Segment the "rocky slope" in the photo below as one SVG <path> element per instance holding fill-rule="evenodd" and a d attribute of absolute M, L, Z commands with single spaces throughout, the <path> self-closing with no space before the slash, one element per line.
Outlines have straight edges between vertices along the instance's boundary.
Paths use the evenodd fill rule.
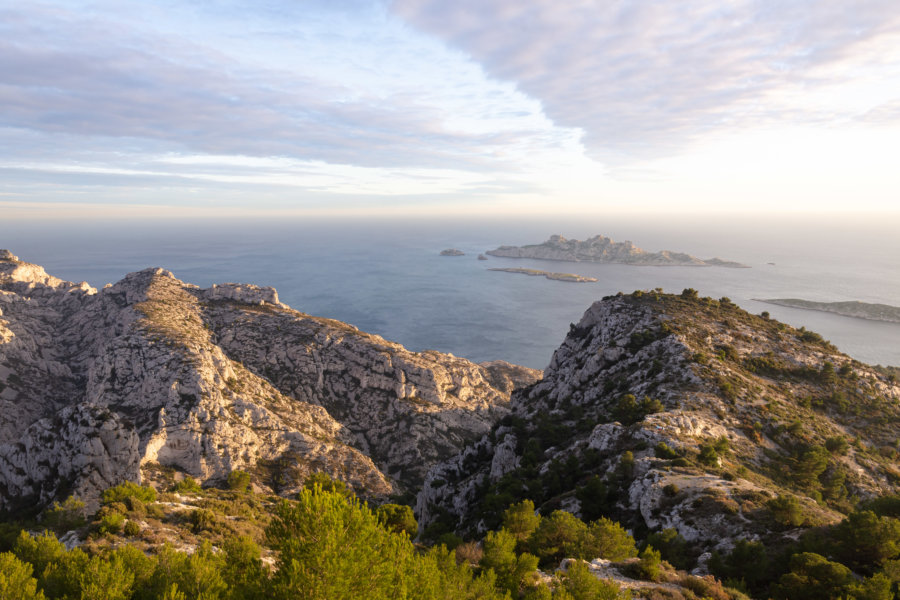
<path fill-rule="evenodd" d="M 538 372 L 502 363 L 479 365 L 437 352 L 415 353 L 339 322 L 310 317 L 279 303 L 275 289 L 225 283 L 205 290 L 180 281 L 164 269 L 146 269 L 101 290 L 53 278 L 38 266 L 20 261 L 8 251 L 0 251 L 0 511 L 39 507 L 72 493 L 91 502 L 102 489 L 122 481 L 151 476 L 163 467 L 179 470 L 203 481 L 220 481 L 236 468 L 251 472 L 257 485 L 284 494 L 296 489 L 310 472 L 322 470 L 347 482 L 363 496 L 383 496 L 416 488 L 429 466 L 450 456 L 484 432 L 504 413 L 514 385 L 534 382 Z"/>
<path fill-rule="evenodd" d="M 647 266 L 717 266 L 739 268 L 745 268 L 742 264 L 716 258 L 705 260 L 683 253 L 664 251 L 652 253 L 637 247 L 630 241 L 616 242 L 600 234 L 583 241 L 565 238 L 559 235 L 552 235 L 549 239 L 541 244 L 521 246 L 505 246 L 486 252 L 486 254 L 503 257 L 582 262 L 617 263 Z"/>
<path fill-rule="evenodd" d="M 646 291 L 606 298 L 590 307 L 556 352 L 543 380 L 513 394 L 512 413 L 457 457 L 434 468 L 417 500 L 417 515 L 424 531 L 473 533 L 497 526 L 502 509 L 521 499 L 532 499 L 544 514 L 561 507 L 590 520 L 604 514 L 620 520 L 641 537 L 653 531 L 674 528 L 697 552 L 729 548 L 737 538 L 758 539 L 771 543 L 794 538 L 802 528 L 837 521 L 855 500 L 900 490 L 896 434 L 900 410 L 900 390 L 896 378 L 850 359 L 813 333 L 745 312 L 726 299 L 699 298 L 692 289 L 679 296 Z"/>

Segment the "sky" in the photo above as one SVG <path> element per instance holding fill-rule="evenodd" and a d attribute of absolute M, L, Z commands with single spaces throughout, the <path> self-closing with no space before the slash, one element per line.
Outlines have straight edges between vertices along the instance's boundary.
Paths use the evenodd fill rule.
<path fill-rule="evenodd" d="M 690 212 L 900 213 L 900 8 L 895 0 L 393 0 L 18 1 L 0 0 L 0 214 L 5 218 L 183 215 L 399 215 Z"/>

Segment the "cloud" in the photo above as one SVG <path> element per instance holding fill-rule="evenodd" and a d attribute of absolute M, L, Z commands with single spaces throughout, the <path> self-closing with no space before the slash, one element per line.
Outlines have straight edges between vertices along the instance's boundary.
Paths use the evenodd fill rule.
<path fill-rule="evenodd" d="M 553 125 L 540 115 L 539 106 L 509 85 L 495 84 L 486 91 L 468 74 L 468 80 L 431 85 L 418 83 L 427 68 L 435 80 L 441 76 L 412 51 L 420 41 L 398 38 L 397 23 L 386 22 L 374 5 L 358 14 L 323 9 L 324 3 L 305 5 L 303 10 L 267 3 L 251 6 L 233 2 L 206 8 L 202 3 L 125 8 L 115 3 L 75 6 L 28 3 L 0 10 L 0 127 L 73 138 L 91 138 L 91 145 L 157 149 L 161 144 L 172 151 L 218 155 L 280 156 L 368 167 L 428 166 L 488 170 L 507 147 L 553 144 Z M 502 120 L 494 117 L 504 100 L 519 112 Z M 443 62 L 462 63 L 459 56 L 440 56 Z M 362 10 L 358 2 L 346 10 Z M 404 66 L 420 71 L 404 73 Z M 38 143 L 35 153 L 46 150 Z"/>
<path fill-rule="evenodd" d="M 900 42 L 900 13 L 894 0 L 822 0 L 815 2 L 799 0 L 686 0 L 677 2 L 618 0 L 534 0 L 526 3 L 518 0 L 394 0 L 392 10 L 411 24 L 441 38 L 472 56 L 494 77 L 516 82 L 524 92 L 542 101 L 546 113 L 558 124 L 585 129 L 585 142 L 595 155 L 611 161 L 653 157 L 675 153 L 697 140 L 720 132 L 790 123 L 830 124 L 853 118 L 860 109 L 859 102 L 845 102 L 833 90 L 882 81 L 881 85 L 867 101 L 875 104 L 900 98 L 897 46 Z M 877 119 L 895 115 L 892 110 L 877 112 Z"/>

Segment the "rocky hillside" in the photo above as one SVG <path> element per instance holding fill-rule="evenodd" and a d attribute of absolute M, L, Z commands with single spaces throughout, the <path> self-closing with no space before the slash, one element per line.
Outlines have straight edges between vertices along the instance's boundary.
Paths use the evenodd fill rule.
<path fill-rule="evenodd" d="M 416 353 L 340 322 L 306 316 L 280 303 L 274 289 L 230 283 L 206 289 L 182 282 L 163 269 L 146 269 L 101 290 L 51 277 L 41 267 L 20 261 L 8 251 L 0 251 L 0 511 L 40 507 L 70 494 L 94 501 L 99 491 L 125 480 L 136 481 L 173 468 L 203 481 L 222 481 L 234 469 L 250 471 L 256 485 L 282 494 L 296 490 L 311 472 L 324 471 L 346 482 L 363 496 L 384 496 L 417 489 L 427 469 L 481 436 L 505 413 L 512 388 L 535 381 L 539 372 L 503 363 L 481 365 L 437 352 Z"/>
<path fill-rule="evenodd" d="M 814 333 L 745 312 L 726 299 L 699 298 L 693 289 L 674 296 L 658 291 L 608 297 L 590 307 L 556 352 L 543 380 L 513 394 L 512 413 L 459 456 L 432 469 L 417 502 L 417 515 L 425 533 L 434 536 L 453 530 L 466 535 L 497 527 L 503 510 L 515 501 L 531 499 L 544 515 L 560 507 L 588 520 L 602 515 L 617 518 L 640 538 L 671 528 L 687 542 L 694 556 L 713 549 L 728 550 L 737 539 L 760 540 L 770 545 L 795 539 L 804 528 L 837 522 L 858 500 L 899 491 L 900 485 L 896 432 L 900 415 L 900 389 L 895 376 L 850 359 Z"/>

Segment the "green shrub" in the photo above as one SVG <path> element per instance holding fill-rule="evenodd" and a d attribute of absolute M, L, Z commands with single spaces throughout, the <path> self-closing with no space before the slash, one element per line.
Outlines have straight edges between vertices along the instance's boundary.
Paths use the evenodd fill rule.
<path fill-rule="evenodd" d="M 190 476 L 186 476 L 185 478 L 175 484 L 173 491 L 184 494 L 197 494 L 202 493 L 202 488 L 198 482 Z"/>
<path fill-rule="evenodd" d="M 661 573 L 661 561 L 662 563 L 661 553 L 651 546 L 647 546 L 639 555 L 640 559 L 636 566 L 636 571 L 639 579 L 651 581 L 658 581 Z"/>
<path fill-rule="evenodd" d="M 679 458 L 680 454 L 676 451 L 670 447 L 664 442 L 661 441 L 655 445 L 654 449 L 654 453 L 655 457 L 668 460 Z"/>
<path fill-rule="evenodd" d="M 115 534 L 121 531 L 125 523 L 125 517 L 123 514 L 116 512 L 110 512 L 101 518 L 99 523 L 98 530 L 101 534 L 110 533 Z"/>
<path fill-rule="evenodd" d="M 516 539 L 519 544 L 523 543 L 529 538 L 539 525 L 542 517 L 536 513 L 534 503 L 530 500 L 524 500 L 516 504 L 512 505 L 504 512 L 502 520 L 503 528 L 510 532 Z"/>
<path fill-rule="evenodd" d="M 882 517 L 871 511 L 857 511 L 852 513 L 843 521 L 831 529 L 831 552 L 835 558 L 858 572 L 871 574 L 886 561 L 900 557 L 900 520 L 889 517 Z"/>
<path fill-rule="evenodd" d="M 217 516 L 213 511 L 206 509 L 196 509 L 191 512 L 189 517 L 192 527 L 195 532 L 208 531 L 212 531 L 219 520 Z"/>
<path fill-rule="evenodd" d="M 228 488 L 235 491 L 244 492 L 248 490 L 251 480 L 249 473 L 241 470 L 235 470 L 230 472 L 227 478 L 227 482 Z"/>
<path fill-rule="evenodd" d="M 719 463 L 719 456 L 713 444 L 700 444 L 698 459 L 701 464 L 708 466 L 717 466 Z"/>
<path fill-rule="evenodd" d="M 266 532 L 268 543 L 278 557 L 271 583 L 272 597 L 302 600 L 316 600 L 326 598 L 386 598 L 403 597 L 411 585 L 415 585 L 416 596 L 425 599 L 447 598 L 447 589 L 461 597 L 482 598 L 486 600 L 498 600 L 506 595 L 495 590 L 493 577 L 490 571 L 475 579 L 467 565 L 457 565 L 453 554 L 439 547 L 420 555 L 406 536 L 394 534 L 380 525 L 375 515 L 355 497 L 349 497 L 314 486 L 300 491 L 297 502 L 283 501 L 276 507 L 274 517 Z"/>
<path fill-rule="evenodd" d="M 129 513 L 136 516 L 143 516 L 147 514 L 146 504 L 141 500 L 137 498 L 132 496 L 127 499 L 125 503 L 127 507 Z"/>
<path fill-rule="evenodd" d="M 411 507 L 407 505 L 389 504 L 380 505 L 376 510 L 376 515 L 381 523 L 390 530 L 397 533 L 404 532 L 410 536 L 415 537 L 418 528 L 418 524 L 415 518 Z"/>
<path fill-rule="evenodd" d="M 843 565 L 838 563 L 829 561 L 822 556 L 814 553 L 800 553 L 792 557 L 790 563 L 791 571 L 781 577 L 777 585 L 773 586 L 773 595 L 776 600 L 820 600 L 828 598 L 838 598 L 847 597 L 855 581 L 851 571 Z"/>
<path fill-rule="evenodd" d="M 134 497 L 146 503 L 155 502 L 157 498 L 157 494 L 155 489 L 149 486 L 142 486 L 132 482 L 128 481 L 108 489 L 103 492 L 101 496 L 101 503 L 106 505 L 118 502 L 124 503 L 130 498 Z"/>
<path fill-rule="evenodd" d="M 659 532 L 655 532 L 648 535 L 646 542 L 647 546 L 651 546 L 659 550 L 663 558 L 678 569 L 687 570 L 693 567 L 696 561 L 695 555 L 692 551 L 692 547 L 683 536 L 682 536 L 673 528 L 668 528 Z"/>
<path fill-rule="evenodd" d="M 591 520 L 599 518 L 609 509 L 609 491 L 607 487 L 599 476 L 593 475 L 583 486 L 579 486 L 576 490 L 576 498 L 580 501 L 581 517 L 585 520 Z"/>
<path fill-rule="evenodd" d="M 798 499 L 794 496 L 787 496 L 779 495 L 778 497 L 767 502 L 767 506 L 772 513 L 775 520 L 782 525 L 791 526 L 799 526 L 803 524 L 804 520 L 802 507 Z"/>
<path fill-rule="evenodd" d="M 72 496 L 70 496 L 61 504 L 55 501 L 51 508 L 46 511 L 43 522 L 48 527 L 60 533 L 81 527 L 86 523 L 85 514 L 85 503 Z"/>
<path fill-rule="evenodd" d="M 483 542 L 483 554 L 480 564 L 482 569 L 491 569 L 496 574 L 498 586 L 510 592 L 516 598 L 533 580 L 538 563 L 538 558 L 528 553 L 517 555 L 515 549 L 517 540 L 514 535 L 503 528 L 498 531 L 488 532 Z"/>
<path fill-rule="evenodd" d="M 849 443 L 845 437 L 841 436 L 834 436 L 826 439 L 825 446 L 828 451 L 835 455 L 845 455 L 849 448 Z"/>
<path fill-rule="evenodd" d="M 333 492 L 349 498 L 354 495 L 344 482 L 333 478 L 325 472 L 317 472 L 312 474 L 305 480 L 304 487 L 307 489 L 312 490 L 317 487 L 326 492 Z"/>
<path fill-rule="evenodd" d="M 125 523 L 123 530 L 124 535 L 131 537 L 135 537 L 141 534 L 141 528 L 137 522 L 133 520 L 130 520 Z"/>
<path fill-rule="evenodd" d="M 616 600 L 619 596 L 619 587 L 611 581 L 599 579 L 593 575 L 587 565 L 579 561 L 571 561 L 568 566 L 563 584 L 566 591 L 574 600 Z"/>
<path fill-rule="evenodd" d="M 676 484 L 671 483 L 663 486 L 663 491 L 664 495 L 671 498 L 677 496 L 680 490 Z"/>
<path fill-rule="evenodd" d="M 0 554 L 0 598 L 7 600 L 45 600 L 44 592 L 37 590 L 37 580 L 32 576 L 33 566 L 17 558 L 14 554 L 8 552 Z"/>

